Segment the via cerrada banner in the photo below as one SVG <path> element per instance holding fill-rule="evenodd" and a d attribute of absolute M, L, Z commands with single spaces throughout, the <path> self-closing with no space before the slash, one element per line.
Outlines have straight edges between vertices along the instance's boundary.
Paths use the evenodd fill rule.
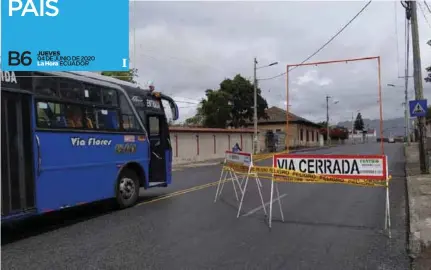
<path fill-rule="evenodd" d="M 16 71 L 129 71 L 129 0 L 108 1 L 104 0 L 1 0 L 1 70 Z"/>
<path fill-rule="evenodd" d="M 273 160 L 274 164 L 274 167 L 287 170 L 296 171 L 303 173 L 325 175 L 340 177 L 351 178 L 377 179 L 384 180 L 388 178 L 387 163 L 387 157 L 382 155 L 322 155 L 279 154 L 274 156 Z"/>

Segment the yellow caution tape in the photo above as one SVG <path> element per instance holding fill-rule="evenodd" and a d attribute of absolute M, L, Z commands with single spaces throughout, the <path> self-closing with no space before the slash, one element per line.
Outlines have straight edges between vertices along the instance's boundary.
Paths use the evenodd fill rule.
<path fill-rule="evenodd" d="M 286 150 L 284 151 L 273 153 L 268 153 L 256 154 L 252 155 L 254 161 L 260 161 L 258 160 L 268 159 L 274 156 L 275 155 L 286 153 L 287 152 Z"/>
<path fill-rule="evenodd" d="M 291 170 L 282 169 L 270 167 L 256 166 L 251 167 L 251 169 L 248 167 L 243 165 L 231 163 L 226 163 L 222 170 L 228 170 L 233 171 L 240 174 L 254 173 L 258 174 L 260 178 L 264 178 L 279 182 L 291 182 L 314 183 L 336 183 L 347 184 L 370 187 L 370 186 L 381 187 L 386 187 L 386 180 L 355 179 L 345 179 L 315 174 L 304 173 Z M 391 176 L 387 179 L 390 180 Z"/>
<path fill-rule="evenodd" d="M 302 183 L 306 183 L 339 184 L 344 184 L 365 187 L 385 187 L 386 183 L 383 181 L 375 182 L 368 180 L 367 181 L 354 179 L 335 179 L 338 181 L 324 180 L 318 178 L 310 179 L 312 178 L 296 177 L 275 177 L 263 176 L 259 175 L 260 180 L 261 178 L 271 180 L 278 182 L 283 182 Z"/>

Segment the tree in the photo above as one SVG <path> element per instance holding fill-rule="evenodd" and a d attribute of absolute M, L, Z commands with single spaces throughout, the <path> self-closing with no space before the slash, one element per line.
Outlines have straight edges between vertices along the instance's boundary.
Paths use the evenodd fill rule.
<path fill-rule="evenodd" d="M 254 111 L 254 87 L 252 83 L 248 80 L 238 74 L 232 79 L 225 79 L 220 85 L 220 91 L 228 94 L 229 100 L 232 106 L 231 114 L 230 125 L 236 128 L 243 126 L 249 121 L 253 121 Z M 257 112 L 258 118 L 267 118 L 265 111 L 268 107 L 266 100 L 261 96 L 261 91 L 258 87 L 257 92 Z"/>
<path fill-rule="evenodd" d="M 431 120 L 431 106 L 428 106 L 426 117 L 427 120 Z"/>
<path fill-rule="evenodd" d="M 187 126 L 202 126 L 203 124 L 204 117 L 203 117 L 201 105 L 197 108 L 197 113 L 195 114 L 196 115 L 185 120 L 184 124 Z"/>
<path fill-rule="evenodd" d="M 326 121 L 323 121 L 316 123 L 323 128 L 326 128 L 327 122 Z"/>
<path fill-rule="evenodd" d="M 233 107 L 229 101 L 231 99 L 228 93 L 219 90 L 215 90 L 208 89 L 206 92 L 206 100 L 201 101 L 201 113 L 203 117 L 203 126 L 207 127 L 218 128 L 225 128 L 227 123 L 231 118 L 231 112 Z"/>
<path fill-rule="evenodd" d="M 139 77 L 138 76 L 138 70 L 134 68 L 133 68 L 128 71 L 103 71 L 101 74 L 105 76 L 108 76 L 125 81 L 133 83 L 136 83 L 135 78 Z"/>
<path fill-rule="evenodd" d="M 233 127 L 237 128 L 243 126 L 249 121 L 253 121 L 254 109 L 253 111 L 254 101 L 254 86 L 249 81 L 238 74 L 232 79 L 226 79 L 221 82 L 219 90 L 214 90 L 210 89 L 206 90 L 206 98 L 200 102 L 198 113 L 193 117 L 185 121 L 189 123 L 200 122 L 206 127 L 221 128 L 225 128 L 228 124 Z M 257 108 L 258 118 L 267 118 L 265 111 L 268 107 L 266 100 L 261 95 L 261 90 L 257 88 Z"/>
<path fill-rule="evenodd" d="M 361 113 L 358 113 L 356 119 L 354 123 L 354 129 L 359 131 L 360 130 L 362 131 L 364 128 L 364 124 Z"/>

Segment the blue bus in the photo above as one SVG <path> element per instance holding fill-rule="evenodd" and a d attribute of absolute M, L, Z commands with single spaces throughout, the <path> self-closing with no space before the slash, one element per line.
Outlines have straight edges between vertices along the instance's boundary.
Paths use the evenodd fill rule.
<path fill-rule="evenodd" d="M 173 99 L 160 93 L 138 87 L 134 84 L 92 73 L 74 72 L 13 72 L 1 71 L 1 151 L 2 157 L 1 180 L 1 200 L 2 222 L 49 212 L 111 198 L 115 200 L 120 208 L 132 207 L 138 201 L 139 188 L 166 187 L 172 182 L 172 149 L 169 134 L 169 128 L 164 106 L 162 101 L 166 101 L 172 112 L 172 120 L 178 119 L 178 108 Z"/>

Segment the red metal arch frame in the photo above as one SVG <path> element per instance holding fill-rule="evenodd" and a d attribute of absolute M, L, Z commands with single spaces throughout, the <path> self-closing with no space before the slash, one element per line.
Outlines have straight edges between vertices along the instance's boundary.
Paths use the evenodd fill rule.
<path fill-rule="evenodd" d="M 376 59 L 378 67 L 378 90 L 380 117 L 380 139 L 381 137 L 380 146 L 380 150 L 382 155 L 384 155 L 383 129 L 383 111 L 382 104 L 381 81 L 381 61 L 380 56 L 376 56 L 372 57 L 354 58 L 347 59 L 327 61 L 314 62 L 295 64 L 290 64 L 286 65 L 286 102 L 287 100 L 286 109 L 286 141 L 287 153 L 289 150 L 289 108 L 289 69 L 292 67 L 329 64 L 344 62 L 352 62 L 359 61 L 372 60 Z"/>

